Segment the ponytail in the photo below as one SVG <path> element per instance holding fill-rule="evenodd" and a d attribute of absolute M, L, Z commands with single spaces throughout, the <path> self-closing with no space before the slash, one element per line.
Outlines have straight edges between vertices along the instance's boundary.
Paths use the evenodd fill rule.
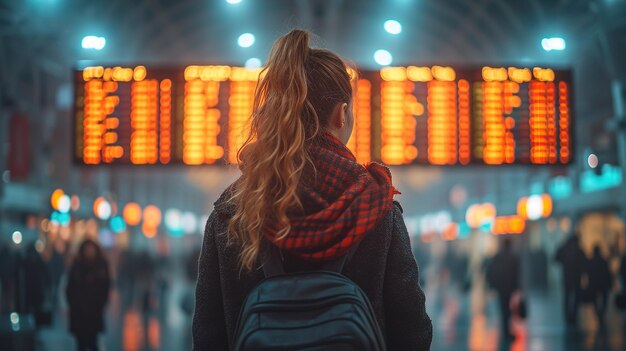
<path fill-rule="evenodd" d="M 350 79 L 343 61 L 330 51 L 309 48 L 309 33 L 301 30 L 293 30 L 275 41 L 266 65 L 261 72 L 261 77 L 255 93 L 250 133 L 238 153 L 242 175 L 232 196 L 229 200 L 236 204 L 236 210 L 228 225 L 229 239 L 233 239 L 241 245 L 240 267 L 250 270 L 254 268 L 260 248 L 263 227 L 266 220 L 271 219 L 278 229 L 275 239 L 280 240 L 289 234 L 291 228 L 289 216 L 304 211 L 298 196 L 298 184 L 307 165 L 313 165 L 306 147 L 306 142 L 316 136 L 327 121 L 331 110 L 336 103 L 351 101 Z"/>

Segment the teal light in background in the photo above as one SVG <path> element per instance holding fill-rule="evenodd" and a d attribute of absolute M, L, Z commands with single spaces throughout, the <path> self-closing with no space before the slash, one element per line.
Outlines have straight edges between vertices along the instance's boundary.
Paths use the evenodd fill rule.
<path fill-rule="evenodd" d="M 50 218 L 51 224 L 55 225 L 59 225 L 59 218 L 60 212 L 56 211 L 53 211 L 51 214 Z"/>
<path fill-rule="evenodd" d="M 71 218 L 69 213 L 60 213 L 58 217 L 59 219 L 59 224 L 64 227 L 68 227 L 70 223 L 71 219 Z"/>
<path fill-rule="evenodd" d="M 183 215 L 181 211 L 173 208 L 174 209 L 168 209 L 165 214 L 165 224 L 168 231 L 171 236 L 180 236 L 184 234 Z"/>
<path fill-rule="evenodd" d="M 467 223 L 466 222 L 462 222 L 458 224 L 458 238 L 460 239 L 464 239 L 469 237 L 471 233 L 471 229 Z"/>
<path fill-rule="evenodd" d="M 491 232 L 492 230 L 493 222 L 494 224 L 493 220 L 489 221 L 486 221 L 482 222 L 478 228 L 480 230 L 484 232 Z"/>
<path fill-rule="evenodd" d="M 110 227 L 112 231 L 119 234 L 120 233 L 126 230 L 126 224 L 124 220 L 121 216 L 116 216 L 111 218 L 110 223 Z"/>
<path fill-rule="evenodd" d="M 50 218 L 51 224 L 55 225 L 59 225 L 65 227 L 69 226 L 71 219 L 70 214 L 68 213 L 62 213 L 58 211 L 53 211 L 51 214 Z"/>
<path fill-rule="evenodd" d="M 563 176 L 559 176 L 550 180 L 548 184 L 548 192 L 553 199 L 562 199 L 567 198 L 571 196 L 573 191 L 573 185 L 572 181 L 569 177 Z"/>
<path fill-rule="evenodd" d="M 384 27 L 387 32 L 394 35 L 401 33 L 402 29 L 401 23 L 395 20 L 388 20 L 384 22 Z"/>
<path fill-rule="evenodd" d="M 591 192 L 604 190 L 618 186 L 622 183 L 623 175 L 620 167 L 608 164 L 604 164 L 601 170 L 601 174 L 597 175 L 593 170 L 586 170 L 581 173 L 580 180 L 580 188 L 582 192 Z"/>

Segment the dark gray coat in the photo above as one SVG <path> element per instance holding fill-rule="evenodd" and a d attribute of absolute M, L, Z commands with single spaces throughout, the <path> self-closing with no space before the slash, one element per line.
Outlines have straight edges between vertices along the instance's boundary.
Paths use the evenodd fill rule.
<path fill-rule="evenodd" d="M 429 350 L 432 337 L 432 323 L 425 309 L 425 296 L 419 284 L 419 270 L 411 250 L 408 234 L 399 203 L 394 201 L 392 209 L 372 232 L 368 233 L 344 268 L 343 273 L 359 285 L 370 299 L 378 321 L 386 338 L 389 350 Z M 226 225 L 233 212 L 232 205 L 225 202 L 226 192 L 214 203 L 215 207 L 206 224 L 203 245 L 199 261 L 199 270 L 196 291 L 196 303 L 192 329 L 194 350 L 228 350 L 241 306 L 248 292 L 264 277 L 261 269 L 248 273 L 238 268 L 238 249 L 236 245 L 227 246 Z M 314 264 L 286 256 L 285 265 L 287 271 L 313 268 Z"/>

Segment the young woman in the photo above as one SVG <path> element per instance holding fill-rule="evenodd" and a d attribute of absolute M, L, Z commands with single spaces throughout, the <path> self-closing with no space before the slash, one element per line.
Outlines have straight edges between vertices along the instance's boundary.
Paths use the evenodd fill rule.
<path fill-rule="evenodd" d="M 214 204 L 214 208 L 206 225 L 203 247 L 200 256 L 193 329 L 194 350 L 228 350 L 242 303 L 249 291 L 264 278 L 262 267 L 267 248 L 272 244 L 280 248 L 286 272 L 314 269 L 323 263 L 346 255 L 355 244 L 359 245 L 341 272 L 359 285 L 369 298 L 390 350 L 428 350 L 432 339 L 432 324 L 425 310 L 425 296 L 419 285 L 418 267 L 412 254 L 409 239 L 399 203 L 393 200 L 393 195 L 399 192 L 392 186 L 390 169 L 378 163 L 360 165 L 346 145 L 353 129 L 351 81 L 346 64 L 333 52 L 309 47 L 309 34 L 301 30 L 294 30 L 275 41 L 255 96 L 250 135 L 239 152 L 241 177 L 228 187 Z"/>

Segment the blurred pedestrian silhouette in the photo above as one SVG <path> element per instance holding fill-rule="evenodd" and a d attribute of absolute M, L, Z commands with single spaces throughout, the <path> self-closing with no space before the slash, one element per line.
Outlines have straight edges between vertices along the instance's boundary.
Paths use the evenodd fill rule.
<path fill-rule="evenodd" d="M 47 324 L 49 321 L 51 310 L 44 311 L 44 303 L 46 299 L 49 285 L 49 278 L 46 265 L 40 254 L 33 243 L 27 247 L 23 260 L 23 264 L 24 294 L 26 313 L 32 313 L 35 318 L 37 325 Z"/>
<path fill-rule="evenodd" d="M 619 276 L 621 280 L 622 292 L 626 292 L 626 251 L 622 256 L 620 262 Z"/>
<path fill-rule="evenodd" d="M 617 306 L 621 311 L 626 310 L 626 253 L 624 253 L 621 258 L 620 263 L 619 273 L 619 277 L 621 285 L 621 289 L 620 293 L 616 297 L 615 301 Z"/>
<path fill-rule="evenodd" d="M 510 327 L 511 309 L 510 307 L 512 294 L 520 289 L 519 278 L 520 278 L 519 265 L 519 259 L 512 249 L 512 243 L 510 238 L 505 238 L 502 243 L 502 247 L 499 251 L 490 261 L 487 271 L 487 279 L 489 284 L 497 291 L 501 316 L 502 337 L 506 339 L 513 339 L 514 335 L 511 332 Z"/>
<path fill-rule="evenodd" d="M 52 310 L 55 310 L 58 302 L 59 288 L 62 278 L 66 271 L 65 252 L 65 243 L 61 240 L 57 240 L 45 247 L 42 257 L 46 262 L 49 280 L 49 296 L 48 301 Z"/>
<path fill-rule="evenodd" d="M 570 326 L 576 324 L 577 320 L 578 309 L 581 299 L 582 292 L 581 285 L 581 278 L 584 272 L 585 267 L 586 257 L 579 245 L 579 236 L 575 234 L 569 237 L 566 241 L 557 251 L 556 256 L 556 260 L 562 264 L 563 276 L 562 280 L 564 296 L 564 314 L 566 323 Z"/>
<path fill-rule="evenodd" d="M 110 282 L 108 263 L 99 245 L 91 240 L 85 240 L 81 245 L 70 270 L 66 294 L 69 306 L 70 324 L 70 331 L 76 338 L 79 351 L 88 350 L 97 350 L 97 334 L 104 329 L 103 315 L 105 306 L 108 299 Z"/>
<path fill-rule="evenodd" d="M 602 256 L 601 251 L 599 246 L 595 246 L 593 252 L 593 257 L 589 260 L 587 265 L 588 285 L 589 292 L 600 324 L 604 325 L 604 315 L 606 310 L 608 294 L 612 282 L 611 271 L 610 273 L 608 262 Z"/>
<path fill-rule="evenodd" d="M 19 279 L 18 270 L 18 254 L 8 246 L 1 242 L 0 243 L 0 313 L 9 313 L 18 309 L 18 283 Z"/>

